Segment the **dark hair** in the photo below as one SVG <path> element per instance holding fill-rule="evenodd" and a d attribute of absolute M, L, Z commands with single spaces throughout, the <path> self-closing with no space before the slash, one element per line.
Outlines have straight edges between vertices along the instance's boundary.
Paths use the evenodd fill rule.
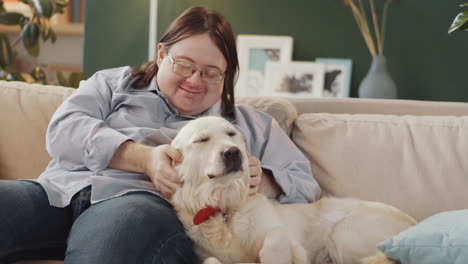
<path fill-rule="evenodd" d="M 160 42 L 167 48 L 176 43 L 189 37 L 200 34 L 208 33 L 216 45 L 222 53 L 227 63 L 227 67 L 224 80 L 224 86 L 222 94 L 222 107 L 224 115 L 231 115 L 234 110 L 234 88 L 235 80 L 238 69 L 238 61 L 234 35 L 231 26 L 225 17 L 221 14 L 203 7 L 191 7 L 185 11 L 175 20 L 171 24 L 160 40 Z M 134 69 L 132 75 L 136 80 L 133 85 L 136 88 L 141 88 L 147 86 L 158 71 L 158 66 L 156 60 L 144 64 L 141 68 Z"/>

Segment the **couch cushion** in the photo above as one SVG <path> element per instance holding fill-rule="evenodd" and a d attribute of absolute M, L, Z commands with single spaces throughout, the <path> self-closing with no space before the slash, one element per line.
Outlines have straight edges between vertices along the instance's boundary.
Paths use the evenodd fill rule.
<path fill-rule="evenodd" d="M 419 220 L 442 211 L 468 208 L 468 193 L 465 188 L 468 184 L 468 117 L 438 116 L 419 116 L 324 114 L 303 114 L 296 120 L 292 138 L 311 161 L 314 175 L 326 194 L 345 197 L 350 196 L 363 199 L 385 202 L 399 208 Z"/>
<path fill-rule="evenodd" d="M 295 106 L 289 101 L 285 99 L 276 97 L 236 97 L 236 103 L 248 105 L 269 115 L 273 117 L 288 135 L 292 134 L 291 133 L 292 127 L 294 120 L 298 117 Z"/>
<path fill-rule="evenodd" d="M 45 134 L 48 123 L 52 115 L 65 98 L 67 98 L 75 89 L 56 86 L 47 86 L 35 84 L 29 84 L 22 82 L 12 82 L 0 81 L 0 121 L 2 127 L 0 131 L 0 179 L 36 178 L 46 167 L 50 159 L 45 147 Z"/>

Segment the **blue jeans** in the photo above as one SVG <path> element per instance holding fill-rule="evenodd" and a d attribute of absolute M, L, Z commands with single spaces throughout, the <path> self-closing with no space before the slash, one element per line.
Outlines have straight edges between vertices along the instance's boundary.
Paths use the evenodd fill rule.
<path fill-rule="evenodd" d="M 80 196 L 75 196 L 74 203 L 64 208 L 59 208 L 50 206 L 44 189 L 38 184 L 33 182 L 0 180 L 0 263 L 9 263 L 24 259 L 63 259 L 66 264 L 147 263 L 196 263 L 192 242 L 185 233 L 182 225 L 169 203 L 158 196 L 143 192 L 135 192 L 92 205 L 86 209 L 86 200 L 80 201 Z"/>

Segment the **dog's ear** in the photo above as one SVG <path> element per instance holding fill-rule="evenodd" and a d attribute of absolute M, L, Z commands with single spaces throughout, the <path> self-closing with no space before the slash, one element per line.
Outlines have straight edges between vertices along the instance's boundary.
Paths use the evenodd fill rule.
<path fill-rule="evenodd" d="M 177 137 L 173 139 L 171 143 L 171 145 L 172 147 L 180 150 L 181 146 L 180 148 L 180 141 L 179 137 Z"/>

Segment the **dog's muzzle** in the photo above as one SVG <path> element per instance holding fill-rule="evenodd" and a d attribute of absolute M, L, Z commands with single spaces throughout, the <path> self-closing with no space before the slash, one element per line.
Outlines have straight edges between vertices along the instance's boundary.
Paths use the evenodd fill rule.
<path fill-rule="evenodd" d="M 234 146 L 233 146 L 221 153 L 223 162 L 225 166 L 225 173 L 223 174 L 227 175 L 227 174 L 239 171 L 242 169 L 242 154 L 239 148 Z"/>

